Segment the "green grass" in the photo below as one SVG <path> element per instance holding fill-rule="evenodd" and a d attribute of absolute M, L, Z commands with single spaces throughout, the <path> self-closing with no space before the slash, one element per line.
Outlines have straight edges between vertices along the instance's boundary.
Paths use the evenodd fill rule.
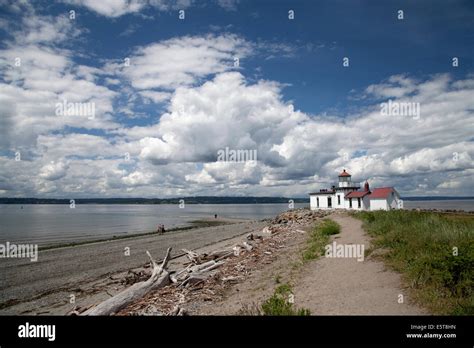
<path fill-rule="evenodd" d="M 328 219 L 324 219 L 319 223 L 315 226 L 308 239 L 306 248 L 304 249 L 302 257 L 304 262 L 316 259 L 317 258 L 324 254 L 324 247 L 329 241 L 331 235 L 338 234 L 340 231 L 340 227 L 335 221 Z"/>
<path fill-rule="evenodd" d="M 464 215 L 453 215 L 437 213 L 398 210 L 392 211 L 361 212 L 352 214 L 364 221 L 364 228 L 374 239 L 369 254 L 378 249 L 385 250 L 381 255 L 387 264 L 402 274 L 406 283 L 410 288 L 415 300 L 436 314 L 461 315 L 474 315 L 474 216 Z"/>
<path fill-rule="evenodd" d="M 299 308 L 299 309 L 294 306 L 294 303 L 291 303 L 290 299 L 292 295 L 292 287 L 288 284 L 282 284 L 276 288 L 274 294 L 261 305 L 261 314 L 269 316 L 306 316 L 310 315 L 310 311 L 307 309 Z"/>
<path fill-rule="evenodd" d="M 278 286 L 275 290 L 273 295 L 260 305 L 253 303 L 249 305 L 243 305 L 237 313 L 237 315 L 244 316 L 259 316 L 263 315 L 268 316 L 307 316 L 312 315 L 308 309 L 294 307 L 294 300 L 291 287 L 287 282 Z"/>

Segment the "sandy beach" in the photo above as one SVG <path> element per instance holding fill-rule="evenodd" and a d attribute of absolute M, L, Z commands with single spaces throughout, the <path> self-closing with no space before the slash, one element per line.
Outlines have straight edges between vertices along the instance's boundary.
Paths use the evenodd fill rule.
<path fill-rule="evenodd" d="M 34 314 L 61 315 L 66 314 L 75 306 L 69 302 L 73 294 L 75 298 L 75 304 L 82 306 L 98 302 L 123 289 L 126 286 L 116 279 L 123 279 L 129 270 L 142 267 L 149 262 L 145 252 L 147 250 L 158 259 L 163 257 L 168 247 L 173 247 L 173 262 L 177 263 L 185 259 L 180 257 L 182 248 L 201 250 L 207 246 L 226 241 L 250 232 L 263 229 L 264 222 L 258 221 L 228 220 L 232 224 L 170 232 L 162 235 L 154 234 L 140 237 L 136 237 L 40 251 L 37 263 L 26 259 L 3 259 L 0 265 L 0 272 L 2 279 L 0 283 L 0 314 Z M 126 256 L 126 248 L 130 249 L 130 255 Z"/>

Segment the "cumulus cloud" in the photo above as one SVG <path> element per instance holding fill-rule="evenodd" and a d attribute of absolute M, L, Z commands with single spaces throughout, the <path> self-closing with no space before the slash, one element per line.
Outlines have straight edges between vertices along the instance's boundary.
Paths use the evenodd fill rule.
<path fill-rule="evenodd" d="M 64 0 L 64 2 L 73 5 L 86 7 L 88 9 L 100 15 L 113 18 L 128 14 L 132 14 L 137 13 L 142 10 L 149 7 L 162 11 L 166 11 L 180 9 L 187 9 L 191 4 L 193 0 L 103 0 L 99 1 L 91 0 Z"/>
<path fill-rule="evenodd" d="M 186 9 L 192 5 L 194 1 L 192 0 L 102 0 L 98 1 L 92 0 L 64 0 L 62 1 L 68 4 L 84 7 L 97 14 L 107 17 L 114 18 L 129 14 L 136 14 L 146 9 L 151 8 L 160 11 L 168 11 Z M 235 11 L 240 0 L 216 0 L 217 5 L 227 11 Z"/>
<path fill-rule="evenodd" d="M 236 11 L 237 9 L 238 3 L 239 5 L 240 0 L 217 0 L 218 5 L 220 6 L 227 11 Z"/>
<path fill-rule="evenodd" d="M 72 39 L 81 32 L 70 23 L 64 16 L 48 17 L 38 15 L 30 8 L 26 7 L 27 15 L 22 20 L 23 24 L 11 32 L 13 40 L 5 41 L 5 47 L 0 50 L 0 72 L 2 76 L 0 83 L 0 108 L 5 114 L 2 124 L 0 146 L 2 150 L 20 150 L 26 148 L 30 151 L 38 136 L 53 131 L 58 131 L 68 127 L 84 127 L 90 129 L 107 129 L 116 128 L 112 115 L 115 92 L 97 82 L 98 76 L 104 73 L 98 68 L 75 63 L 71 49 L 57 47 L 67 38 Z M 57 113 L 57 105 L 65 103 L 83 103 L 94 107 L 95 115 L 82 115 L 65 116 Z"/>
<path fill-rule="evenodd" d="M 72 39 L 80 35 L 81 30 L 75 26 L 72 21 L 66 15 L 55 17 L 46 16 L 26 16 L 23 20 L 23 26 L 24 30 L 16 33 L 15 37 L 17 43 L 31 44 L 36 43 L 56 43 Z"/>
<path fill-rule="evenodd" d="M 137 0 L 104 0 L 100 1 L 88 0 L 67 0 L 66 3 L 78 6 L 83 6 L 96 13 L 104 16 L 111 17 L 118 17 L 130 13 L 136 13 L 144 7 L 144 2 Z"/>
<path fill-rule="evenodd" d="M 108 69 L 122 74 L 136 89 L 149 91 L 155 89 L 173 90 L 181 86 L 188 86 L 193 85 L 210 75 L 227 71 L 234 69 L 234 56 L 243 59 L 252 52 L 250 43 L 236 35 L 230 34 L 225 34 L 218 36 L 213 35 L 201 36 L 188 36 L 171 39 L 141 47 L 135 49 L 136 53 L 130 57 L 130 66 L 125 66 L 122 62 L 109 64 Z"/>
<path fill-rule="evenodd" d="M 161 116 L 159 125 L 154 128 L 155 136 L 147 136 L 140 140 L 141 149 L 140 157 L 156 164 L 162 164 L 172 162 L 208 162 L 217 160 L 217 151 L 224 148 L 255 150 L 262 154 L 261 160 L 265 162 L 273 162 L 271 150 L 274 141 L 279 139 L 281 135 L 305 117 L 303 114 L 291 111 L 289 107 L 279 100 L 280 86 L 273 82 L 261 81 L 254 85 L 247 85 L 244 76 L 237 72 L 221 73 L 213 80 L 205 83 L 197 88 L 178 88 L 172 98 L 169 112 Z"/>
<path fill-rule="evenodd" d="M 397 98 L 390 96 L 396 101 L 416 100 L 422 104 L 422 113 L 419 119 L 402 116 L 388 116 L 381 113 L 378 101 L 358 114 L 345 118 L 304 114 L 282 98 L 283 86 L 275 82 L 262 80 L 250 84 L 240 72 L 223 72 L 199 86 L 180 87 L 173 93 L 167 110 L 154 125 L 118 129 L 113 139 L 83 134 L 55 135 L 41 135 L 37 141 L 37 150 L 42 159 L 26 165 L 41 174 L 31 185 L 7 182 L 8 171 L 19 164 L 11 159 L 4 162 L 5 180 L 0 179 L 0 188 L 6 192 L 28 190 L 39 193 L 56 195 L 63 192 L 110 196 L 125 194 L 167 196 L 202 194 L 274 194 L 304 195 L 314 189 L 329 185 L 342 167 L 348 169 L 358 181 L 369 179 L 371 185 L 395 185 L 404 194 L 439 194 L 468 193 L 465 188 L 472 187 L 474 148 L 471 123 L 474 88 L 470 80 L 454 81 L 444 74 L 416 83 L 408 96 Z M 226 148 L 256 150 L 259 159 L 256 164 L 217 161 L 218 151 Z M 67 158 L 68 167 L 62 162 L 51 164 L 51 160 Z M 433 97 L 432 91 L 441 88 L 443 93 Z M 124 157 L 127 152 L 129 160 Z"/>
<path fill-rule="evenodd" d="M 196 86 L 218 74 L 231 71 L 242 71 L 247 59 L 255 56 L 270 57 L 291 58 L 299 48 L 290 44 L 284 43 L 267 42 L 262 40 L 255 42 L 249 41 L 238 35 L 224 32 L 218 35 L 212 34 L 197 36 L 182 36 L 133 48 L 134 54 L 118 61 L 110 61 L 105 65 L 104 69 L 108 74 L 120 77 L 122 85 L 130 86 L 130 105 L 133 110 L 137 102 L 143 99 L 147 102 L 162 103 L 168 102 L 174 91 L 179 88 Z M 141 98 L 137 98 L 136 92 Z"/>
<path fill-rule="evenodd" d="M 368 179 L 384 184 L 390 184 L 394 177 L 406 178 L 403 185 L 405 190 L 416 192 L 419 188 L 418 184 L 408 185 L 407 177 L 431 177 L 432 183 L 427 189 L 448 188 L 447 184 L 440 184 L 435 177 L 441 177 L 447 172 L 459 175 L 473 168 L 474 144 L 471 139 L 472 102 L 474 94 L 471 84 L 452 81 L 448 75 L 439 75 L 417 83 L 413 82 L 409 94 L 396 92 L 384 95 L 400 102 L 415 101 L 421 103 L 422 111 L 419 119 L 402 116 L 388 116 L 381 113 L 378 103 L 349 118 L 330 118 L 294 111 L 292 106 L 282 101 L 280 85 L 264 80 L 250 86 L 239 72 L 220 73 L 215 79 L 195 88 L 179 88 L 173 96 L 169 112 L 163 115 L 158 124 L 149 128 L 154 130 L 147 134 L 145 129 L 135 129 L 134 133 L 144 135 L 138 142 L 141 149 L 140 158 L 156 165 L 193 162 L 206 163 L 199 172 L 185 176 L 188 181 L 207 183 L 250 184 L 271 187 L 293 185 L 303 182 L 313 187 L 317 185 L 313 179 L 316 174 L 320 183 L 330 183 L 343 166 L 349 170 L 362 181 Z M 250 171 L 246 167 L 231 163 L 226 167 L 216 161 L 217 151 L 226 147 L 241 149 L 257 149 L 259 156 L 258 166 Z M 380 88 L 387 90 L 399 86 L 401 78 L 395 77 L 379 86 L 373 86 L 373 90 Z M 433 95 L 433 90 L 442 90 L 441 94 Z"/>
<path fill-rule="evenodd" d="M 62 162 L 55 163 L 54 161 L 42 167 L 40 171 L 40 177 L 46 180 L 52 181 L 60 179 L 66 176 L 68 167 L 66 163 Z"/>

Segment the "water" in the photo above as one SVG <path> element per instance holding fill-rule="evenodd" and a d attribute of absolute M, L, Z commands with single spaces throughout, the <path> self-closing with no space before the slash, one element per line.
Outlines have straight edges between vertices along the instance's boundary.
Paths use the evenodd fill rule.
<path fill-rule="evenodd" d="M 22 205 L 10 205 L 0 204 L 0 242 L 34 243 L 41 245 L 48 245 L 99 239 L 155 231 L 158 224 L 164 224 L 166 228 L 190 226 L 190 221 L 205 218 L 213 218 L 215 213 L 220 217 L 246 219 L 260 219 L 273 217 L 279 213 L 288 209 L 288 204 L 256 204 L 214 205 L 210 204 L 188 205 L 180 209 L 178 205 L 117 205 L 89 204 L 77 205 L 73 210 L 67 205 Z M 295 204 L 296 209 L 310 204 Z"/>
<path fill-rule="evenodd" d="M 404 208 L 409 209 L 421 208 L 422 209 L 434 209 L 451 210 L 455 210 L 474 211 L 474 200 L 440 200 L 418 201 L 410 201 L 404 200 L 403 202 Z"/>
<path fill-rule="evenodd" d="M 77 205 L 75 209 L 70 209 L 68 205 L 22 205 L 6 205 L 0 204 L 0 242 L 35 243 L 41 245 L 48 245 L 101 239 L 113 237 L 155 231 L 158 224 L 164 224 L 166 228 L 189 226 L 190 221 L 205 218 L 212 218 L 216 213 L 220 217 L 246 219 L 260 219 L 273 217 L 279 213 L 288 209 L 288 204 L 256 204 L 214 205 L 210 204 L 194 205 L 186 205 L 183 210 L 177 205 L 95 205 L 91 204 Z M 474 211 L 474 200 L 408 201 L 404 200 L 404 206 L 408 209 L 418 208 L 429 209 L 452 209 Z M 295 204 L 295 208 L 308 207 L 310 204 Z"/>

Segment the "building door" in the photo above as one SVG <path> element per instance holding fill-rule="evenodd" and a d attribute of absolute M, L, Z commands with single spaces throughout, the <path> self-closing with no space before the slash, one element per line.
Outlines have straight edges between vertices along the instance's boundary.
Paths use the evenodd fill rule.
<path fill-rule="evenodd" d="M 331 208 L 332 206 L 332 198 L 330 197 L 328 197 L 328 207 Z"/>

